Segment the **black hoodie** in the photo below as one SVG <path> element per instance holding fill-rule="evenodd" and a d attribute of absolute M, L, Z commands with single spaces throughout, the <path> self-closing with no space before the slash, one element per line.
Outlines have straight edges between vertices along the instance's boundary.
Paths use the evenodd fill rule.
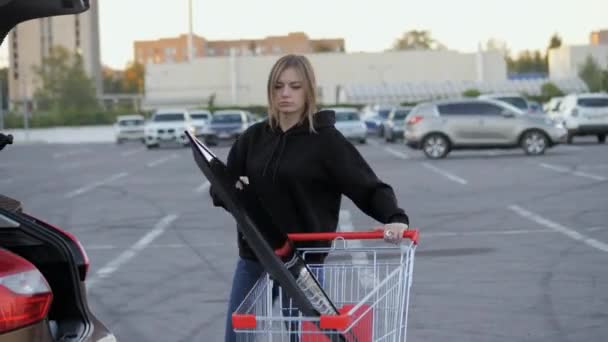
<path fill-rule="evenodd" d="M 246 176 L 249 180 L 249 184 L 271 216 L 275 224 L 288 233 L 297 232 L 334 232 L 337 228 L 342 194 L 350 198 L 363 212 L 381 223 L 401 222 L 408 224 L 408 218 L 404 211 L 398 207 L 395 195 L 391 187 L 379 180 L 355 147 L 334 127 L 335 115 L 334 111 L 321 111 L 313 115 L 315 132 L 310 132 L 308 119 L 284 132 L 279 128 L 272 129 L 267 121 L 257 123 L 246 130 L 237 140 L 230 151 L 227 162 L 228 171 L 235 176 Z M 256 258 L 239 231 L 238 235 L 239 255 L 244 258 L 253 259 Z M 296 247 L 325 247 L 330 243 L 296 243 Z M 223 206 L 211 190 L 209 190 L 216 206 Z M 263 227 L 259 227 L 264 234 Z"/>

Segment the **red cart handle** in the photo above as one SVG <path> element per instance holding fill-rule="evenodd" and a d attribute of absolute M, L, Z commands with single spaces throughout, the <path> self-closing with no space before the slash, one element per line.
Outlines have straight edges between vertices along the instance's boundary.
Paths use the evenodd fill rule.
<path fill-rule="evenodd" d="M 340 238 L 346 240 L 359 240 L 384 239 L 384 233 L 382 228 L 379 228 L 371 231 L 353 232 L 337 232 L 333 233 L 329 232 L 319 233 L 298 233 L 288 234 L 289 239 L 293 241 L 331 241 Z M 404 231 L 403 238 L 411 240 L 414 244 L 418 244 L 419 233 L 418 229 L 409 229 Z"/>

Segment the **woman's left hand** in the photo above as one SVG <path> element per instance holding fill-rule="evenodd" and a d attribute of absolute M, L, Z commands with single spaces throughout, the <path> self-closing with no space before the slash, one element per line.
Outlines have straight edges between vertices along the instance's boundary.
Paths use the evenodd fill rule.
<path fill-rule="evenodd" d="M 384 241 L 389 243 L 398 244 L 402 241 L 404 232 L 410 227 L 406 224 L 402 223 L 389 223 L 384 225 Z"/>

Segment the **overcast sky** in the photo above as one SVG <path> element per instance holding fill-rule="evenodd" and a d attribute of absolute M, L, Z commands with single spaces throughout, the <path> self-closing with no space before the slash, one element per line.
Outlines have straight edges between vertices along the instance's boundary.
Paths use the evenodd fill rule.
<path fill-rule="evenodd" d="M 208 39 L 262 38 L 269 35 L 281 35 L 295 31 L 303 31 L 313 38 L 326 38 L 341 37 L 345 39 L 347 51 L 381 51 L 390 47 L 395 39 L 405 31 L 413 29 L 429 29 L 433 36 L 449 48 L 466 52 L 475 50 L 479 42 L 484 42 L 491 38 L 496 38 L 506 41 L 511 50 L 515 52 L 526 49 L 544 49 L 552 33 L 557 32 L 562 36 L 566 44 L 587 44 L 590 31 L 608 27 L 608 0 L 423 0 L 308 0 L 304 1 L 272 0 L 193 0 L 194 32 Z M 100 26 L 102 63 L 115 68 L 123 68 L 133 57 L 132 41 L 174 36 L 188 31 L 188 0 L 153 1 L 147 0 L 100 0 Z M 3 44 L 0 54 L 0 66 L 7 63 L 7 44 Z"/>

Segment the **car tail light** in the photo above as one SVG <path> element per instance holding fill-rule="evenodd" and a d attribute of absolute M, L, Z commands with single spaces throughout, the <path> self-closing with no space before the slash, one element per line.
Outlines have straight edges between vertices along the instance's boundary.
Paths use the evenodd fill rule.
<path fill-rule="evenodd" d="M 0 248 L 0 334 L 23 327 L 37 322 L 43 319 L 47 316 L 52 300 L 52 292 L 47 282 L 41 273 L 29 262 L 21 257 Z"/>
<path fill-rule="evenodd" d="M 409 117 L 407 120 L 407 124 L 410 125 L 414 125 L 418 123 L 423 120 L 423 117 L 419 115 L 414 115 L 416 116 Z"/>
<path fill-rule="evenodd" d="M 24 214 L 28 217 L 43 225 L 51 228 L 57 231 L 65 236 L 73 242 L 80 252 L 83 259 L 83 264 L 78 266 L 79 276 L 81 281 L 85 281 L 87 276 L 90 264 L 89 258 L 84 248 L 78 239 L 73 234 L 62 229 L 56 226 L 38 219 L 30 215 Z"/>

